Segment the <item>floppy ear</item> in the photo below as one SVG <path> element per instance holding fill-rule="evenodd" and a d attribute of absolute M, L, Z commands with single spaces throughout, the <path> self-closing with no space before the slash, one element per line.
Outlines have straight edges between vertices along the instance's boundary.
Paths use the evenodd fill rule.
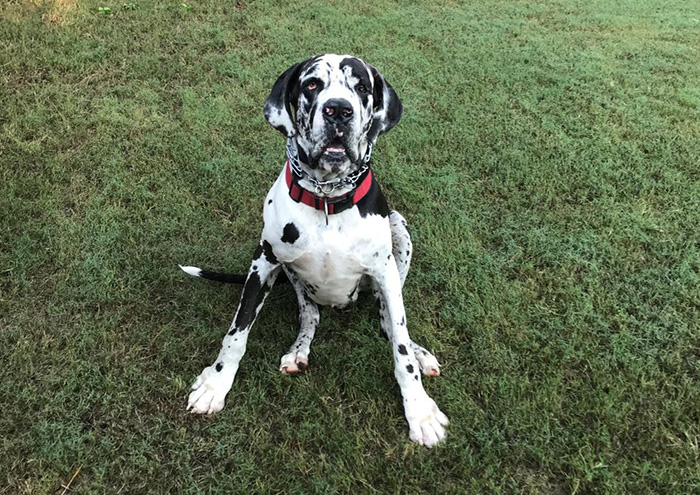
<path fill-rule="evenodd" d="M 276 81 L 264 105 L 264 115 L 270 124 L 288 138 L 290 138 L 296 135 L 296 127 L 291 106 L 291 102 L 295 100 L 296 86 L 302 67 L 307 62 L 300 62 L 287 69 Z"/>
<path fill-rule="evenodd" d="M 401 102 L 393 88 L 389 85 L 384 77 L 377 69 L 370 65 L 370 67 L 374 80 L 373 99 L 374 105 L 373 122 L 368 133 L 368 138 L 370 142 L 374 143 L 379 136 L 393 128 L 400 120 L 402 115 L 403 107 Z"/>

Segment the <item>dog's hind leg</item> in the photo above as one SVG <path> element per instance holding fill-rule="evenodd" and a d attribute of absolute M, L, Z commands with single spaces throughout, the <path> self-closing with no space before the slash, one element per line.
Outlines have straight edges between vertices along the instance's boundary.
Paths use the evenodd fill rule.
<path fill-rule="evenodd" d="M 306 288 L 293 271 L 285 267 L 284 270 L 294 289 L 297 295 L 299 310 L 299 321 L 300 327 L 298 336 L 294 343 L 289 349 L 288 353 L 281 358 L 280 371 L 284 374 L 296 374 L 305 370 L 308 365 L 308 358 L 310 351 L 310 346 L 319 322 L 319 311 L 317 305 L 309 298 Z"/>
<path fill-rule="evenodd" d="M 389 216 L 392 239 L 392 252 L 398 269 L 402 288 L 404 284 L 409 270 L 412 256 L 412 241 L 407 227 L 407 223 L 403 216 L 393 209 Z"/>
<path fill-rule="evenodd" d="M 419 366 L 423 375 L 432 377 L 436 377 L 440 375 L 440 365 L 435 356 L 425 349 L 411 340 L 410 346 L 419 364 Z"/>
<path fill-rule="evenodd" d="M 402 288 L 405 282 L 410 266 L 412 254 L 412 241 L 407 227 L 407 223 L 403 216 L 396 211 L 392 210 L 389 217 L 392 237 L 392 252 L 398 269 Z M 440 375 L 440 365 L 435 356 L 411 340 L 410 346 L 419 364 L 422 374 L 426 376 L 436 377 Z M 381 292 L 375 289 L 374 293 L 380 304 L 380 329 L 382 336 L 387 337 L 388 319 L 388 312 L 385 303 L 382 301 Z"/>
<path fill-rule="evenodd" d="M 421 372 L 424 376 L 436 377 L 440 375 L 440 365 L 437 359 L 434 355 L 424 348 L 411 340 L 409 346 L 415 357 L 418 362 Z M 379 303 L 380 321 L 380 332 L 382 336 L 388 340 L 387 334 L 390 329 L 390 320 L 387 306 L 380 291 L 376 287 L 372 290 Z"/>

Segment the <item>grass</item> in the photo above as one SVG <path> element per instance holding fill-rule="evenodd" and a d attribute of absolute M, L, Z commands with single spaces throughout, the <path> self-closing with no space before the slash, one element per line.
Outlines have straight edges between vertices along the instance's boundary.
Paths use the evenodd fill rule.
<path fill-rule="evenodd" d="M 58 493 L 80 466 L 71 493 L 365 493 L 700 494 L 700 180 L 700 14 L 696 1 L 540 1 L 292 2 L 8 0 L 0 6 L 0 374 L 0 493 Z M 278 360 L 296 335 L 295 302 L 290 287 L 276 287 L 257 323 L 226 409 L 212 418 L 193 417 L 184 411 L 189 384 L 215 356 L 241 289 L 190 280 L 176 268 L 181 262 L 237 271 L 246 268 L 261 228 L 261 200 L 281 168 L 284 141 L 262 118 L 262 104 L 275 78 L 291 64 L 321 51 L 357 54 L 381 69 L 402 97 L 407 113 L 398 127 L 378 142 L 374 167 L 391 204 L 409 219 L 416 249 L 405 292 L 410 333 L 444 362 L 443 378 L 426 381 L 426 388 L 452 420 L 446 445 L 429 451 L 409 443 L 389 351 L 378 335 L 376 308 L 367 297 L 349 311 L 324 310 L 308 373 L 295 379 L 278 375 Z"/>

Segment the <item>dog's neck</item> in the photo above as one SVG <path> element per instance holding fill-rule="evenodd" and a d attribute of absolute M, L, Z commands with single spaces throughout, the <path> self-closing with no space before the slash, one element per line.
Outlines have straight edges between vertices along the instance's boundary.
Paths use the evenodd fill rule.
<path fill-rule="evenodd" d="M 332 197 L 341 196 L 353 190 L 356 186 L 356 180 L 369 168 L 372 148 L 371 143 L 367 142 L 364 146 L 363 158 L 356 163 L 344 174 L 325 174 L 317 168 L 312 168 L 307 162 L 307 154 L 294 139 L 288 139 L 286 151 L 289 163 L 293 172 L 299 177 L 299 185 L 319 197 Z"/>

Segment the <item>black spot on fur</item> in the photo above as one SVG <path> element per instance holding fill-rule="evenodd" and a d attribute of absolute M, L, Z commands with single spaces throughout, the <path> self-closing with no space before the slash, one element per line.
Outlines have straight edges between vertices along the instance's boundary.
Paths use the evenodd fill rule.
<path fill-rule="evenodd" d="M 379 253 L 377 252 L 375 252 L 373 256 L 374 257 L 378 257 Z"/>
<path fill-rule="evenodd" d="M 363 218 L 370 214 L 377 214 L 387 218 L 389 214 L 389 209 L 385 198 L 373 173 L 372 178 L 372 183 L 368 192 L 357 204 L 360 213 Z"/>
<path fill-rule="evenodd" d="M 268 200 L 268 205 L 272 203 L 274 201 L 271 199 Z"/>
<path fill-rule="evenodd" d="M 293 223 L 287 223 L 283 230 L 283 235 L 281 239 L 284 243 L 294 244 L 299 237 L 299 231 Z"/>
<path fill-rule="evenodd" d="M 253 261 L 259 259 L 261 256 L 263 252 L 263 249 L 261 245 L 258 245 L 255 250 L 253 254 Z"/>
<path fill-rule="evenodd" d="M 274 265 L 278 264 L 278 260 L 274 254 L 271 246 L 267 240 L 263 240 L 262 243 L 262 249 L 268 262 Z"/>
<path fill-rule="evenodd" d="M 300 161 L 308 165 L 312 169 L 317 167 L 319 165 L 316 162 L 312 163 L 309 157 L 303 148 L 299 147 L 298 148 L 298 156 Z"/>
<path fill-rule="evenodd" d="M 408 353 L 406 348 L 405 345 L 402 344 L 398 346 L 398 352 L 403 355 L 407 355 Z"/>
<path fill-rule="evenodd" d="M 403 316 L 401 321 L 400 324 L 402 326 L 404 326 L 406 324 L 405 317 L 406 316 Z"/>
<path fill-rule="evenodd" d="M 370 83 L 369 73 L 367 67 L 359 59 L 349 57 L 342 60 L 339 67 L 342 71 L 348 65 L 351 69 L 351 75 L 359 80 L 358 85 L 362 84 L 368 89 L 363 93 L 357 90 L 357 88 L 349 88 L 357 93 L 361 100 L 364 107 L 366 107 L 368 102 L 370 91 L 372 91 L 372 87 Z"/>
<path fill-rule="evenodd" d="M 313 104 L 308 112 L 309 118 L 308 117 L 308 122 L 313 122 L 318 106 L 318 102 L 314 100 Z"/>
<path fill-rule="evenodd" d="M 261 285 L 259 275 L 255 272 L 251 272 L 246 281 L 241 299 L 240 307 L 234 322 L 234 328 L 239 329 L 246 329 L 251 325 L 255 317 L 257 308 L 259 307 L 268 291 L 270 290 L 270 286 L 266 283 Z"/>
<path fill-rule="evenodd" d="M 233 335 L 237 332 L 237 328 L 235 328 L 231 329 L 228 333 L 228 335 L 232 336 Z"/>
<path fill-rule="evenodd" d="M 406 369 L 408 373 L 413 373 L 414 370 L 412 365 L 410 364 L 406 366 Z"/>
<path fill-rule="evenodd" d="M 418 374 L 414 375 L 414 380 L 418 380 L 418 375 L 416 375 Z"/>
<path fill-rule="evenodd" d="M 403 110 L 401 102 L 394 90 L 386 81 L 382 75 L 372 66 L 371 69 L 374 79 L 373 95 L 375 108 L 381 108 L 385 111 L 383 117 L 379 119 L 375 119 L 368 133 L 368 139 L 374 143 L 379 135 L 392 129 L 400 120 Z"/>
<path fill-rule="evenodd" d="M 223 364 L 221 363 L 217 363 L 216 367 L 216 371 L 219 372 L 222 370 L 223 366 Z"/>

